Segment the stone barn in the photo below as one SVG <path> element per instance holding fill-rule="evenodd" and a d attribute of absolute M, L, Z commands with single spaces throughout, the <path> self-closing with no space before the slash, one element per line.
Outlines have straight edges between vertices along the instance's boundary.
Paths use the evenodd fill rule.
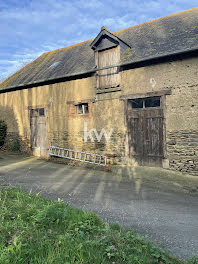
<path fill-rule="evenodd" d="M 45 53 L 35 60 L 27 65 L 0 84 L 0 119 L 6 121 L 8 125 L 8 138 L 17 138 L 20 142 L 22 151 L 32 151 L 34 155 L 47 157 L 50 143 L 63 147 L 81 151 L 108 155 L 116 163 L 126 163 L 150 166 L 161 166 L 165 168 L 170 168 L 198 175 L 198 7 L 151 21 L 112 33 L 103 26 L 98 35 L 93 39 L 64 48 Z"/>

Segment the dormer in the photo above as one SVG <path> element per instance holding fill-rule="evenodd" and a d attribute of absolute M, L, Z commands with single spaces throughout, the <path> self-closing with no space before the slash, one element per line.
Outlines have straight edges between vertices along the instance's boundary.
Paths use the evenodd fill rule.
<path fill-rule="evenodd" d="M 100 32 L 91 44 L 90 46 L 94 50 L 95 56 L 95 63 L 96 67 L 100 69 L 106 67 L 120 64 L 120 54 L 126 50 L 130 48 L 130 46 L 113 34 L 103 26 Z M 119 67 L 113 67 L 111 68 L 97 71 L 96 75 L 97 81 L 97 93 L 100 93 L 120 90 L 120 78 Z"/>

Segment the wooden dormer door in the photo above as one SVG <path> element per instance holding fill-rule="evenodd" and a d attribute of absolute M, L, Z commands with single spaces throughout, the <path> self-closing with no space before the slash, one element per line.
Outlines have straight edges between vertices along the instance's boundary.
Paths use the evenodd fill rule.
<path fill-rule="evenodd" d="M 120 85 L 120 78 L 119 71 L 118 67 L 115 67 L 107 69 L 99 71 L 98 72 L 98 87 L 96 88 L 103 89 L 117 87 Z M 108 66 L 115 65 L 119 64 L 120 56 L 120 48 L 118 45 L 117 47 L 108 49 L 101 51 L 98 52 L 98 68 L 102 68 Z"/>

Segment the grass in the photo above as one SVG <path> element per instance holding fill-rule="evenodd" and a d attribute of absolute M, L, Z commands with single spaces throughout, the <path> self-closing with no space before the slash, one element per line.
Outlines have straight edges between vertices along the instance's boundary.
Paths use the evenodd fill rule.
<path fill-rule="evenodd" d="M 99 217 L 92 213 L 72 208 L 66 204 L 60 199 L 56 202 L 42 198 L 37 194 L 27 193 L 18 188 L 6 188 L 0 185 L 0 264 L 13 264 L 17 263 L 32 264 L 48 264 L 52 263 L 59 264 L 61 263 L 66 264 L 72 263 L 79 264 L 109 264 L 125 263 L 142 264 L 181 264 L 185 263 L 197 264 L 198 260 L 183 261 L 171 256 L 151 243 L 147 242 L 137 234 L 121 229 L 118 224 L 113 224 L 109 225 L 101 221 Z"/>

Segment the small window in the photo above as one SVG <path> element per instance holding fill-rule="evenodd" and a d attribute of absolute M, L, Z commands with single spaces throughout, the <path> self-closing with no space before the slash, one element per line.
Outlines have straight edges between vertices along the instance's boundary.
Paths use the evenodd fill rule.
<path fill-rule="evenodd" d="M 82 103 L 84 104 L 80 104 L 76 105 L 77 113 L 78 114 L 88 114 L 89 112 L 89 110 L 88 103 Z"/>
<path fill-rule="evenodd" d="M 149 97 L 147 98 L 141 98 L 130 100 L 131 104 L 131 106 L 133 109 L 140 108 L 147 108 L 156 107 L 160 107 L 160 97 Z"/>
<path fill-rule="evenodd" d="M 148 107 L 160 107 L 160 97 L 151 97 L 153 98 L 149 98 L 145 99 L 145 105 L 146 109 Z"/>
<path fill-rule="evenodd" d="M 132 101 L 132 108 L 143 108 L 143 99 L 135 99 L 133 100 Z"/>
<path fill-rule="evenodd" d="M 30 112 L 31 117 L 35 117 L 38 116 L 38 109 L 31 109 Z"/>
<path fill-rule="evenodd" d="M 39 116 L 44 116 L 45 115 L 44 108 L 40 108 L 39 111 Z"/>
<path fill-rule="evenodd" d="M 30 112 L 30 116 L 32 117 L 45 116 L 45 112 L 44 108 L 39 108 L 35 109 L 31 109 Z"/>

